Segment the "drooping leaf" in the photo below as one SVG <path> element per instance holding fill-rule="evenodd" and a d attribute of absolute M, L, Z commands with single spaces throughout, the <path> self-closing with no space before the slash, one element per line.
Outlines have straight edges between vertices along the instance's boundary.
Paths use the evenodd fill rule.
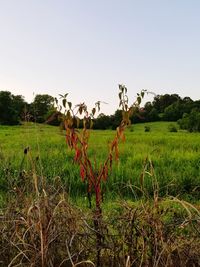
<path fill-rule="evenodd" d="M 55 96 L 54 100 L 56 104 L 57 106 L 58 104 L 58 100 Z"/>
<path fill-rule="evenodd" d="M 137 100 L 137 101 L 140 106 L 141 102 L 141 97 L 139 96 L 138 95 Z"/>
<path fill-rule="evenodd" d="M 66 107 L 66 100 L 65 97 L 62 101 L 62 103 L 65 109 Z"/>
<path fill-rule="evenodd" d="M 68 102 L 69 109 L 71 110 L 72 104 L 71 102 Z"/>
<path fill-rule="evenodd" d="M 92 110 L 92 115 L 94 116 L 96 112 L 96 109 L 94 107 Z"/>
<path fill-rule="evenodd" d="M 82 115 L 83 109 L 81 105 L 80 104 L 79 110 L 79 114 Z"/>
<path fill-rule="evenodd" d="M 66 98 L 68 95 L 68 93 L 67 93 L 62 97 Z"/>

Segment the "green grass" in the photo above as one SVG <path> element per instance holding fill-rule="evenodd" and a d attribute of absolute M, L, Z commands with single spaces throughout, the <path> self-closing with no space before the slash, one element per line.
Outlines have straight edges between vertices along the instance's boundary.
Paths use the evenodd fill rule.
<path fill-rule="evenodd" d="M 128 198 L 134 198 L 140 194 L 136 187 L 140 186 L 139 178 L 143 167 L 143 163 L 146 156 L 150 157 L 154 165 L 155 172 L 159 185 L 161 195 L 180 195 L 185 198 L 191 200 L 200 198 L 200 134 L 181 131 L 171 134 L 168 130 L 169 123 L 164 122 L 144 124 L 136 124 L 127 129 L 126 134 L 126 142 L 120 145 L 120 159 L 118 164 L 114 164 L 113 171 L 104 187 L 108 197 L 115 199 L 119 197 Z M 27 125 L 11 127 L 0 126 L 0 176 L 1 200 L 3 195 L 8 189 L 11 184 L 13 186 L 19 182 L 19 175 L 22 170 L 27 172 L 32 169 L 34 164 L 37 171 L 38 175 L 47 177 L 50 181 L 59 176 L 72 197 L 84 197 L 86 194 L 85 184 L 81 182 L 78 166 L 73 163 L 73 152 L 69 151 L 65 143 L 65 137 L 59 128 L 45 125 L 31 124 Z M 89 152 L 92 158 L 95 158 L 98 165 L 107 157 L 108 145 L 115 133 L 114 131 L 107 130 L 105 131 L 91 131 Z M 145 181 L 145 186 L 146 190 L 149 195 L 153 195 L 152 180 L 150 176 L 146 174 Z M 30 147 L 30 152 L 33 159 L 33 164 L 30 160 L 23 152 L 26 147 Z M 150 126 L 151 132 L 144 132 L 144 125 Z"/>

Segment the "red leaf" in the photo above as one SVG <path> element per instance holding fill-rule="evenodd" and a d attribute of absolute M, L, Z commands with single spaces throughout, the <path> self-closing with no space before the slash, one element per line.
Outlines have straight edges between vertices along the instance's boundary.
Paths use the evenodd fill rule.
<path fill-rule="evenodd" d="M 80 165 L 80 175 L 83 182 L 85 178 L 85 170 L 83 165 Z"/>
<path fill-rule="evenodd" d="M 76 153 L 74 159 L 76 161 L 78 161 L 80 159 L 81 155 L 81 150 L 80 149 L 76 149 Z"/>

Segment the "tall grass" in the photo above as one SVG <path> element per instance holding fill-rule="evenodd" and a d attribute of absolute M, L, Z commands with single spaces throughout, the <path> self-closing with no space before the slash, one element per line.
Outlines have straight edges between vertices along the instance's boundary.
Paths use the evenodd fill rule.
<path fill-rule="evenodd" d="M 132 197 L 132 193 L 127 185 L 130 183 L 138 187 L 140 174 L 144 159 L 147 155 L 151 155 L 151 158 L 156 170 L 157 178 L 160 185 L 160 194 L 165 195 L 184 196 L 185 199 L 196 200 L 200 198 L 200 190 L 199 186 L 200 182 L 200 135 L 183 132 L 171 133 L 168 130 L 168 123 L 150 123 L 151 132 L 144 133 L 144 124 L 140 124 L 134 125 L 134 132 L 128 129 L 126 135 L 126 143 L 120 146 L 120 159 L 119 164 L 114 166 L 113 171 L 107 182 L 104 190 L 108 191 L 107 197 L 112 198 L 119 194 L 123 197 Z M 18 127 L 1 127 L 0 136 L 1 145 L 0 146 L 0 170 L 1 192 L 5 192 L 9 183 L 15 186 L 18 181 L 19 173 L 23 171 L 27 172 L 32 169 L 31 163 L 24 156 L 23 152 L 25 147 L 29 147 L 35 164 L 36 169 L 40 174 L 46 176 L 49 181 L 55 176 L 59 176 L 65 185 L 66 189 L 73 198 L 85 197 L 85 186 L 80 180 L 78 167 L 73 162 L 73 153 L 65 147 L 65 143 L 64 134 L 55 127 L 40 125 L 26 125 Z M 114 135 L 114 131 L 92 131 L 91 135 L 89 152 L 91 156 L 95 157 L 98 165 L 106 156 L 106 147 L 102 144 L 108 144 Z M 149 192 L 153 193 L 150 186 L 147 181 L 146 187 L 149 188 Z"/>
<path fill-rule="evenodd" d="M 10 194 L 6 195 L 7 203 L 1 211 L 0 220 L 0 265 L 9 267 L 20 266 L 44 267 L 81 266 L 96 266 L 96 231 L 93 227 L 93 211 L 83 206 L 82 209 L 76 207 L 71 203 L 68 195 L 65 190 L 59 177 L 48 181 L 37 172 L 32 164 L 33 170 L 28 172 L 22 172 L 17 185 L 13 189 L 12 184 L 8 187 Z M 137 201 L 116 201 L 103 203 L 103 215 L 98 234 L 102 237 L 98 249 L 100 253 L 100 267 L 112 266 L 116 267 L 124 266 L 128 267 L 133 266 L 137 267 L 146 266 L 151 267 L 200 266 L 200 207 L 174 197 L 159 197 L 159 185 L 152 161 L 147 157 L 143 163 L 139 187 L 142 197 L 138 197 L 132 183 L 129 185 Z M 25 150 L 24 154 L 31 163 L 35 164 L 29 150 Z M 152 187 L 152 197 L 149 191 L 149 187 Z M 147 181 L 149 185 L 148 189 L 146 186 Z"/>

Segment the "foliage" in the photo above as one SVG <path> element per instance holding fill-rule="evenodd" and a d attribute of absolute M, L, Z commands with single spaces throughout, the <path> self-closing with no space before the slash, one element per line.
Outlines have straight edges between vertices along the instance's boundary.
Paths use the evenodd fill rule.
<path fill-rule="evenodd" d="M 160 120 L 158 110 L 157 112 L 156 108 L 152 108 L 149 113 L 146 114 L 146 120 L 149 121 L 159 121 Z"/>
<path fill-rule="evenodd" d="M 112 126 L 112 130 L 116 130 L 116 129 L 121 122 L 122 120 L 122 110 L 118 109 L 117 109 L 114 114 L 115 115 L 111 115 Z"/>
<path fill-rule="evenodd" d="M 30 113 L 31 113 L 34 120 L 35 121 L 40 123 L 45 122 L 52 113 L 55 112 L 54 103 L 54 98 L 51 96 L 47 94 L 42 94 L 44 95 L 39 94 L 35 96 L 33 103 L 30 104 Z"/>
<path fill-rule="evenodd" d="M 196 108 L 199 109 L 200 107 L 200 101 L 194 101 L 188 97 L 181 98 L 179 95 L 175 94 L 171 95 L 167 94 L 165 95 L 161 95 L 155 96 L 153 102 L 147 102 L 144 107 L 137 110 L 130 118 L 132 123 L 144 122 L 163 121 L 176 121 L 182 118 L 184 113 L 190 113 L 192 109 Z M 95 120 L 95 124 L 98 125 L 98 129 L 107 129 L 111 128 L 115 130 L 119 124 L 122 118 L 122 114 L 121 110 L 117 110 L 113 115 L 104 117 L 106 123 L 103 123 L 102 117 Z"/>
<path fill-rule="evenodd" d="M 108 116 L 102 113 L 101 114 L 100 113 L 96 119 L 94 119 L 94 122 L 93 129 L 98 129 L 105 130 L 110 128 L 113 122 L 112 123 L 111 116 Z"/>
<path fill-rule="evenodd" d="M 15 96 L 10 93 L 11 92 L 5 91 L 0 91 L 0 124 L 7 125 L 12 125 L 19 124 L 21 119 L 22 119 L 22 114 L 25 107 L 25 102 L 22 96 L 20 95 Z"/>
<path fill-rule="evenodd" d="M 163 95 L 158 95 L 154 97 L 153 103 L 152 103 L 154 108 L 156 108 L 156 109 L 159 113 L 163 113 L 165 109 L 165 108 L 174 103 L 178 101 L 179 99 L 180 101 L 180 96 L 176 94 L 168 95 L 170 94 L 167 94 Z"/>
<path fill-rule="evenodd" d="M 182 119 L 178 120 L 178 123 L 181 129 L 184 129 L 189 131 L 190 132 L 200 132 L 200 110 L 196 108 L 192 110 L 191 113 L 187 114 L 187 113 L 183 115 Z"/>
<path fill-rule="evenodd" d="M 183 113 L 183 111 L 182 111 L 180 102 L 176 102 L 172 104 L 165 108 L 163 116 L 164 120 L 169 121 L 176 121 L 180 118 L 182 117 Z"/>

